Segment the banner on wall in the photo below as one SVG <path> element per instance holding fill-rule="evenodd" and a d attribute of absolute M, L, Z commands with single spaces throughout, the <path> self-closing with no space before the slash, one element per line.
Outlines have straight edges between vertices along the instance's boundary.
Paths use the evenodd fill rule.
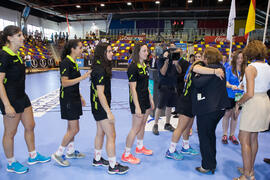
<path fill-rule="evenodd" d="M 176 47 L 179 48 L 180 48 L 185 51 L 187 50 L 187 43 L 175 43 Z"/>
<path fill-rule="evenodd" d="M 127 68 L 128 66 L 128 61 L 126 60 L 115 60 L 114 63 L 115 63 L 115 67 L 120 68 Z"/>
<path fill-rule="evenodd" d="M 84 59 L 76 59 L 76 61 L 78 65 L 78 67 L 84 67 Z"/>
<path fill-rule="evenodd" d="M 213 42 L 219 43 L 222 42 L 229 42 L 226 38 L 226 36 L 205 36 L 205 43 L 207 44 Z M 246 42 L 246 40 L 244 36 L 234 36 L 233 38 L 233 42 Z"/>
<path fill-rule="evenodd" d="M 146 40 L 146 35 L 120 35 L 118 39 L 121 40 L 138 41 L 142 41 Z"/>

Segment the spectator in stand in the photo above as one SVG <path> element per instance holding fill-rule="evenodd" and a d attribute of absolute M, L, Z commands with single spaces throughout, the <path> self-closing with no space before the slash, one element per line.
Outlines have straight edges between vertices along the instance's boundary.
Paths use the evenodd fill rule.
<path fill-rule="evenodd" d="M 54 38 L 53 40 L 54 36 L 52 32 L 51 36 L 51 40 L 53 44 L 54 42 Z"/>
<path fill-rule="evenodd" d="M 222 58 L 222 65 L 224 66 L 225 70 L 226 70 L 229 65 L 228 59 L 226 55 L 223 55 Z"/>
<path fill-rule="evenodd" d="M 66 33 L 66 43 L 68 41 L 69 37 L 69 35 L 67 31 Z"/>

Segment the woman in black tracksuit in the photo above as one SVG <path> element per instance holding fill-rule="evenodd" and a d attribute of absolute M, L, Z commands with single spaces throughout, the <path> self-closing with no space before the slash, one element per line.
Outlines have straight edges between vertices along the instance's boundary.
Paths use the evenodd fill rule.
<path fill-rule="evenodd" d="M 215 131 L 218 123 L 223 116 L 225 112 L 225 108 L 229 107 L 229 102 L 226 89 L 226 79 L 221 79 L 213 75 L 195 75 L 193 78 L 193 83 L 194 87 L 191 93 L 192 104 L 192 108 L 193 114 L 197 116 L 198 136 L 199 134 L 200 149 L 202 157 L 202 163 L 201 167 L 197 167 L 196 170 L 202 173 L 205 173 L 210 171 L 214 174 L 216 167 L 216 138 Z M 222 60 L 222 56 L 220 52 L 215 47 L 209 47 L 205 49 L 203 56 L 203 60 L 207 67 L 214 68 L 222 68 L 220 61 Z"/>

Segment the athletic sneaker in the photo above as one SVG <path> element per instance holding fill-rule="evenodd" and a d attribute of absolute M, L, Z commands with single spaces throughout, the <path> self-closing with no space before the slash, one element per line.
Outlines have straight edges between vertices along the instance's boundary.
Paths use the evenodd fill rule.
<path fill-rule="evenodd" d="M 193 149 L 190 145 L 188 149 L 186 149 L 183 147 L 182 146 L 181 152 L 182 154 L 193 155 L 197 155 L 200 153 L 198 151 L 194 149 Z"/>
<path fill-rule="evenodd" d="M 9 172 L 14 172 L 18 174 L 22 174 L 27 172 L 29 169 L 29 168 L 24 166 L 17 161 L 15 162 L 13 162 L 10 166 L 8 163 L 6 171 L 7 170 Z"/>
<path fill-rule="evenodd" d="M 128 166 L 122 166 L 121 164 L 117 163 L 114 168 L 111 168 L 109 165 L 108 172 L 110 174 L 124 174 L 128 172 L 129 168 Z"/>
<path fill-rule="evenodd" d="M 166 123 L 164 126 L 164 129 L 172 132 L 176 129 L 170 124 L 170 123 Z"/>
<path fill-rule="evenodd" d="M 233 135 L 234 136 L 229 136 L 229 140 L 232 141 L 233 144 L 238 145 L 239 143 L 236 137 Z"/>
<path fill-rule="evenodd" d="M 159 135 L 158 126 L 158 124 L 154 124 L 152 131 L 154 135 Z"/>
<path fill-rule="evenodd" d="M 51 160 L 51 157 L 46 157 L 42 155 L 37 152 L 37 154 L 35 158 L 31 158 L 31 157 L 28 158 L 28 162 L 26 162 L 30 165 L 32 165 L 38 163 L 43 163 L 47 162 Z"/>
<path fill-rule="evenodd" d="M 224 144 L 228 144 L 228 140 L 226 135 L 223 135 L 222 140 L 223 145 Z"/>
<path fill-rule="evenodd" d="M 135 157 L 131 154 L 130 153 L 128 157 L 125 157 L 125 153 L 124 152 L 121 158 L 122 161 L 124 162 L 128 162 L 132 164 L 139 164 L 140 163 L 140 159 L 139 159 Z"/>
<path fill-rule="evenodd" d="M 182 160 L 183 159 L 183 155 L 176 150 L 172 153 L 171 154 L 169 150 L 167 150 L 166 155 L 167 158 L 177 160 Z"/>
<path fill-rule="evenodd" d="M 135 152 L 137 154 L 151 155 L 153 154 L 153 151 L 145 148 L 145 146 L 144 146 L 140 149 L 139 150 L 137 146 Z"/>
<path fill-rule="evenodd" d="M 98 166 L 102 166 L 106 167 L 109 166 L 109 161 L 104 159 L 101 157 L 99 161 L 96 161 L 94 157 L 92 165 L 98 167 Z"/>
<path fill-rule="evenodd" d="M 70 165 L 69 161 L 67 159 L 66 161 L 65 155 L 59 156 L 55 155 L 57 154 L 56 153 L 52 154 L 52 157 L 51 155 L 52 159 L 53 159 L 60 165 L 65 167 Z"/>
<path fill-rule="evenodd" d="M 68 154 L 67 152 L 66 158 L 71 159 L 80 159 L 85 157 L 85 154 L 82 153 L 77 150 L 75 150 L 72 154 Z"/>

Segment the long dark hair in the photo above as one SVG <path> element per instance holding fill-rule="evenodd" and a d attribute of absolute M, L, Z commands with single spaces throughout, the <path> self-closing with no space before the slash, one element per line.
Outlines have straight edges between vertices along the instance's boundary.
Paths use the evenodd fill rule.
<path fill-rule="evenodd" d="M 244 58 L 244 56 L 242 52 L 242 50 L 238 50 L 236 51 L 235 51 L 234 55 L 233 55 L 231 63 L 232 69 L 232 73 L 238 77 L 237 68 L 237 63 L 238 55 L 242 53 L 243 57 L 243 61 L 241 65 L 240 75 L 239 79 L 242 79 L 244 75 L 245 71 L 246 65 Z"/>
<path fill-rule="evenodd" d="M 132 63 L 135 63 L 136 64 L 140 62 L 139 53 L 142 47 L 143 46 L 147 44 L 145 43 L 137 43 L 136 45 L 135 43 L 134 49 L 132 55 Z"/>
<path fill-rule="evenodd" d="M 67 42 L 66 43 L 62 52 L 61 56 L 61 60 L 65 59 L 67 55 L 70 55 L 71 54 L 71 50 L 72 48 L 75 49 L 76 49 L 76 48 L 78 45 L 80 41 L 75 39 L 74 40 L 70 40 Z"/>
<path fill-rule="evenodd" d="M 103 67 L 106 73 L 106 76 L 112 77 L 112 65 L 111 60 L 110 62 L 107 58 L 107 47 L 111 45 L 108 43 L 104 43 L 102 42 L 100 43 L 95 47 L 94 55 L 93 66 L 93 70 L 96 66 L 101 65 Z"/>
<path fill-rule="evenodd" d="M 3 49 L 1 48 L 7 44 L 5 43 L 9 43 L 9 40 L 7 38 L 8 36 L 12 36 L 22 31 L 21 30 L 19 27 L 12 25 L 8 25 L 10 26 L 6 26 L 3 31 L 0 32 L 0 48 Z"/>

